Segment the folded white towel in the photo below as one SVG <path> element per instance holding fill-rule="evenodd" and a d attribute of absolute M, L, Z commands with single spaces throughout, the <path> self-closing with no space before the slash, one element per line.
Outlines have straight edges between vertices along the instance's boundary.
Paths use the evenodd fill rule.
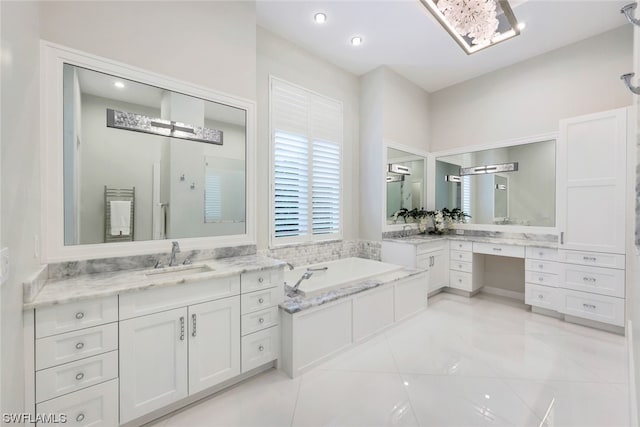
<path fill-rule="evenodd" d="M 130 235 L 131 229 L 131 201 L 110 201 L 111 229 L 111 236 L 126 236 Z"/>

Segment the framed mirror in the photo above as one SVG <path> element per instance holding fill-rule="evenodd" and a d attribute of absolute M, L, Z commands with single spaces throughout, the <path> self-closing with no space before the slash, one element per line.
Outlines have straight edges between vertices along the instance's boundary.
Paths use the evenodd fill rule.
<path fill-rule="evenodd" d="M 555 227 L 556 219 L 555 195 L 556 185 L 556 156 L 555 139 L 525 143 L 482 150 L 452 154 L 437 157 L 435 170 L 436 192 L 436 209 L 459 208 L 470 215 L 467 224 L 536 227 Z"/>
<path fill-rule="evenodd" d="M 82 252 L 83 257 L 105 256 L 111 253 L 136 253 L 158 248 L 166 249 L 164 240 L 185 240 L 187 247 L 211 247 L 255 242 L 253 213 L 250 201 L 253 197 L 254 106 L 252 102 L 227 96 L 101 58 L 53 45 L 44 45 L 47 71 L 42 87 L 44 104 L 53 111 L 44 125 L 49 129 L 43 139 L 43 160 L 46 164 L 47 178 L 43 206 L 47 212 L 44 241 L 46 259 L 65 258 Z"/>

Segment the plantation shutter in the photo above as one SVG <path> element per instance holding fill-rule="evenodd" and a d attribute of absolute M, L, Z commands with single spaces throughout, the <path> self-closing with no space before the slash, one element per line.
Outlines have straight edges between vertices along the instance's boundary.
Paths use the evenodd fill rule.
<path fill-rule="evenodd" d="M 205 219 L 204 223 L 211 223 L 220 221 L 222 219 L 221 192 L 221 177 L 213 170 L 209 168 L 206 168 L 205 173 L 205 199 L 204 203 Z"/>
<path fill-rule="evenodd" d="M 274 79 L 271 86 L 271 123 L 273 143 L 273 160 L 274 236 L 278 238 L 333 234 L 339 234 L 341 221 L 341 155 L 342 133 L 342 106 L 340 102 L 317 95 L 302 88 Z"/>

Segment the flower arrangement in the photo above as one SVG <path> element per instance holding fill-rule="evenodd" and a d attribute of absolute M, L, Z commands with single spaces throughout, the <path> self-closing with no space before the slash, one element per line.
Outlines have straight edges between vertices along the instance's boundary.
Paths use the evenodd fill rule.
<path fill-rule="evenodd" d="M 402 218 L 406 224 L 409 219 L 418 223 L 418 228 L 421 233 L 426 233 L 428 226 L 428 220 L 431 219 L 433 226 L 433 230 L 429 234 L 443 234 L 447 228 L 447 224 L 456 223 L 464 223 L 470 216 L 462 211 L 460 208 L 455 208 L 451 210 L 444 208 L 441 210 L 427 211 L 423 208 L 419 209 L 415 208 L 411 210 L 403 208 L 394 213 L 392 217 L 395 222 L 400 218 Z"/>

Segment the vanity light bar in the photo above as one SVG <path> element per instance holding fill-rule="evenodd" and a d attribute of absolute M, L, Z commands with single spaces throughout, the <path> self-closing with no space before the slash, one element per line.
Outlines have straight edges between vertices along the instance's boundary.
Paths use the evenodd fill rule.
<path fill-rule="evenodd" d="M 504 184 L 496 184 L 495 187 L 496 190 L 506 190 L 507 188 L 508 187 Z"/>
<path fill-rule="evenodd" d="M 178 122 L 155 118 L 151 118 L 143 115 L 115 110 L 111 109 L 107 109 L 107 127 L 115 128 L 176 138 L 218 145 L 223 145 L 223 132 L 219 130 L 203 127 L 193 126 Z"/>
<path fill-rule="evenodd" d="M 411 173 L 410 168 L 407 167 L 399 164 L 389 164 L 388 166 L 388 170 L 389 172 L 403 175 L 410 175 Z"/>
<path fill-rule="evenodd" d="M 460 168 L 460 176 L 470 175 L 487 174 L 506 172 L 513 172 L 518 171 L 518 162 L 511 162 L 513 163 L 508 163 L 492 165 L 479 166 L 463 168 Z"/>
<path fill-rule="evenodd" d="M 403 182 L 405 179 L 405 175 L 387 175 L 386 180 L 387 183 L 392 182 Z"/>
<path fill-rule="evenodd" d="M 445 181 L 448 182 L 452 182 L 457 183 L 461 182 L 461 178 L 460 176 L 452 175 L 446 175 L 445 177 Z"/>

